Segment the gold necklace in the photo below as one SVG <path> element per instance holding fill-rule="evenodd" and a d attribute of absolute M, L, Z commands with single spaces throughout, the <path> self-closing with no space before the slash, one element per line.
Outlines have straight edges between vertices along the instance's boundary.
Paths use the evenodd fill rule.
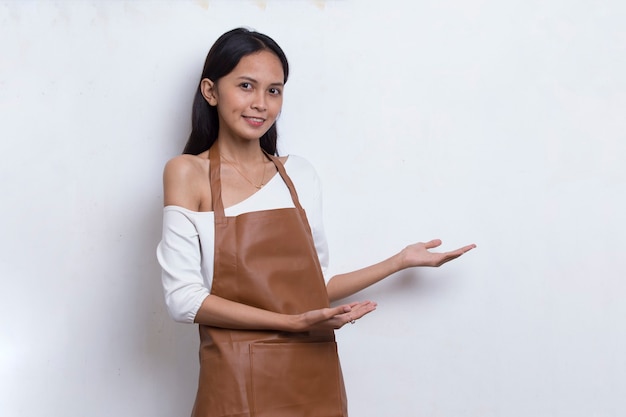
<path fill-rule="evenodd" d="M 259 185 L 255 184 L 252 180 L 241 171 L 234 162 L 228 159 L 223 155 L 221 155 L 221 158 L 226 162 L 230 164 L 244 179 L 257 189 L 260 189 L 265 185 L 264 182 L 266 171 L 266 165 L 267 164 L 263 163 L 263 173 L 260 184 Z"/>

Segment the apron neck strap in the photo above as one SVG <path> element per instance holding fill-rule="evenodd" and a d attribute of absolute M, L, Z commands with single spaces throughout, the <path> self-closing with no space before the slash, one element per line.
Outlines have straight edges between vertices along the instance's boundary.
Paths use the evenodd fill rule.
<path fill-rule="evenodd" d="M 222 198 L 221 175 L 221 161 L 219 149 L 219 142 L 216 140 L 209 150 L 209 160 L 210 164 L 209 171 L 209 178 L 211 190 L 213 210 L 216 222 L 221 222 L 225 220 L 224 208 Z M 289 190 L 291 197 L 296 208 L 301 211 L 302 209 L 295 187 L 287 174 L 285 169 L 278 157 L 271 155 L 264 151 L 265 155 L 273 162 L 279 174 Z"/>
<path fill-rule="evenodd" d="M 221 177 L 221 161 L 218 141 L 215 141 L 209 151 L 209 178 L 211 190 L 213 208 L 215 220 L 216 222 L 223 221 L 225 217 L 224 212 L 224 208 L 222 200 Z"/>
<path fill-rule="evenodd" d="M 298 210 L 303 210 L 301 205 L 294 185 L 290 178 L 287 174 L 283 164 L 277 156 L 271 155 L 264 151 L 266 155 L 274 164 L 278 172 L 288 188 L 293 202 L 295 206 Z"/>

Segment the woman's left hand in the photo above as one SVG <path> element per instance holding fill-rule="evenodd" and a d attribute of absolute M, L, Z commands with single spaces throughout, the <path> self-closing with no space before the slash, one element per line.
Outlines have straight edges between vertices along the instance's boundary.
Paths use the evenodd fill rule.
<path fill-rule="evenodd" d="M 297 315 L 292 316 L 294 325 L 292 326 L 291 331 L 326 330 L 330 329 L 335 330 L 339 329 L 348 323 L 352 323 L 376 309 L 377 303 L 370 301 L 364 301 L 362 302 L 354 302 L 335 307 L 325 308 L 310 311 Z"/>
<path fill-rule="evenodd" d="M 440 246 L 442 242 L 438 239 L 435 239 L 428 242 L 421 242 L 410 245 L 403 249 L 400 253 L 401 265 L 400 269 L 419 266 L 425 266 L 438 267 L 446 263 L 459 257 L 477 246 L 474 244 L 468 245 L 453 251 L 443 252 L 430 252 L 429 250 Z"/>

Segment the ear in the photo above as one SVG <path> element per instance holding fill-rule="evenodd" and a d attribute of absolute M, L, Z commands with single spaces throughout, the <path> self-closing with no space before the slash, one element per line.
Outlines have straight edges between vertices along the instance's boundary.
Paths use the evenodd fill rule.
<path fill-rule="evenodd" d="M 201 80 L 200 86 L 200 90 L 204 98 L 210 106 L 217 106 L 217 96 L 216 85 L 211 79 L 205 78 Z"/>

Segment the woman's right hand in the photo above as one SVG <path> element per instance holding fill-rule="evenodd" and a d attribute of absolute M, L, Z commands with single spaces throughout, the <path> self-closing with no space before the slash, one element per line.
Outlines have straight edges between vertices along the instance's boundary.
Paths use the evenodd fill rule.
<path fill-rule="evenodd" d="M 355 302 L 335 307 L 313 310 L 294 316 L 295 321 L 294 326 L 294 331 L 302 331 L 326 329 L 338 329 L 349 323 L 353 322 L 376 309 L 377 303 L 370 301 L 365 301 L 361 302 Z"/>

